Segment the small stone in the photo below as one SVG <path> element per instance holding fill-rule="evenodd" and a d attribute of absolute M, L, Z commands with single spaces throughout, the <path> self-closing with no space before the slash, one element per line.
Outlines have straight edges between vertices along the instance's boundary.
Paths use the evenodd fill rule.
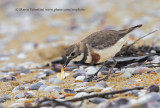
<path fill-rule="evenodd" d="M 154 85 L 149 86 L 147 89 L 148 92 L 159 92 L 159 85 L 154 84 Z"/>
<path fill-rule="evenodd" d="M 110 102 L 104 102 L 100 103 L 97 107 L 98 108 L 112 108 L 112 106 Z M 114 107 L 113 106 L 113 108 L 114 108 Z"/>
<path fill-rule="evenodd" d="M 52 68 L 55 72 L 61 72 L 61 68 L 63 68 L 63 65 L 59 64 L 54 64 L 53 63 Z"/>
<path fill-rule="evenodd" d="M 86 96 L 90 94 L 85 92 L 79 92 L 81 93 L 77 93 L 74 97 L 76 98 Z"/>
<path fill-rule="evenodd" d="M 41 85 L 38 90 L 41 91 L 42 91 L 48 86 L 46 85 Z"/>
<path fill-rule="evenodd" d="M 49 76 L 56 73 L 52 70 L 48 70 L 44 72 L 46 75 L 47 76 Z"/>
<path fill-rule="evenodd" d="M 27 91 L 27 93 L 24 93 L 25 97 L 28 98 L 33 98 L 35 95 L 36 94 L 32 91 Z"/>
<path fill-rule="evenodd" d="M 52 90 L 50 93 L 50 97 L 57 99 L 61 98 L 60 97 L 59 92 L 57 90 L 53 89 Z"/>
<path fill-rule="evenodd" d="M 96 68 L 92 66 L 89 67 L 84 70 L 86 70 L 86 74 L 89 75 L 93 75 L 97 72 L 97 68 Z"/>
<path fill-rule="evenodd" d="M 63 95 L 64 94 L 67 96 L 73 96 L 78 92 L 73 91 L 75 90 L 68 89 L 64 89 L 63 91 Z"/>
<path fill-rule="evenodd" d="M 8 106 L 14 108 L 17 106 L 23 106 L 23 103 L 14 103 Z"/>
<path fill-rule="evenodd" d="M 156 92 L 151 92 L 149 95 L 150 98 L 149 98 L 148 102 L 152 102 L 150 103 L 155 102 L 157 101 L 158 103 L 160 100 L 160 94 Z"/>
<path fill-rule="evenodd" d="M 47 75 L 43 72 L 40 73 L 34 76 L 35 79 L 40 78 L 38 79 L 42 78 L 45 78 L 46 76 Z"/>
<path fill-rule="evenodd" d="M 135 69 L 132 74 L 138 74 L 147 73 L 153 71 L 153 69 L 146 67 L 139 67 Z"/>
<path fill-rule="evenodd" d="M 81 88 L 76 88 L 75 91 L 78 92 L 82 92 L 88 87 L 79 87 Z"/>
<path fill-rule="evenodd" d="M 11 91 L 13 92 L 21 90 L 24 90 L 26 88 L 22 85 L 16 87 Z"/>
<path fill-rule="evenodd" d="M 49 36 L 46 38 L 46 42 L 52 42 L 58 40 L 60 38 L 57 36 Z"/>
<path fill-rule="evenodd" d="M 45 88 L 44 91 L 47 92 L 52 92 L 54 90 L 58 90 L 56 91 L 61 92 L 61 89 L 59 87 L 53 86 L 49 86 Z"/>
<path fill-rule="evenodd" d="M 25 97 L 24 93 L 20 93 L 16 95 L 15 94 L 14 98 L 17 99 Z"/>
<path fill-rule="evenodd" d="M 88 100 L 91 102 L 97 104 L 99 104 L 103 102 L 107 102 L 107 99 L 98 97 L 99 98 L 95 98 Z"/>
<path fill-rule="evenodd" d="M 7 94 L 5 94 L 0 97 L 6 100 L 10 100 L 11 98 L 11 96 Z"/>
<path fill-rule="evenodd" d="M 31 90 L 38 90 L 41 85 L 43 85 L 43 83 L 39 82 L 33 84 L 28 88 Z"/>
<path fill-rule="evenodd" d="M 108 86 L 106 82 L 105 81 L 101 81 L 97 83 L 94 87 L 98 87 L 105 88 Z"/>
<path fill-rule="evenodd" d="M 54 78 L 50 78 L 48 82 L 51 82 L 55 84 L 60 84 L 65 82 L 62 80 L 60 80 L 56 77 L 52 77 Z"/>
<path fill-rule="evenodd" d="M 122 105 L 128 104 L 129 102 L 129 100 L 124 98 L 120 98 L 122 99 L 117 100 L 116 104 L 119 106 Z"/>
<path fill-rule="evenodd" d="M 4 98 L 0 98 L 0 103 L 4 103 L 6 100 Z"/>
<path fill-rule="evenodd" d="M 75 78 L 79 76 L 85 76 L 85 71 L 81 70 L 77 70 L 79 71 L 76 71 L 73 75 L 74 79 Z"/>
<path fill-rule="evenodd" d="M 76 81 L 78 81 L 82 82 L 85 78 L 85 76 L 78 76 L 77 78 L 76 76 Z"/>
<path fill-rule="evenodd" d="M 100 92 L 104 89 L 101 87 L 90 87 L 86 89 L 85 92 Z"/>

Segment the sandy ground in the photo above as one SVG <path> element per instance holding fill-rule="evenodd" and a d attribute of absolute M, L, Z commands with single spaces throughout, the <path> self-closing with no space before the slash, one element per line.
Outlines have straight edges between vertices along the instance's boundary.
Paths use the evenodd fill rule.
<path fill-rule="evenodd" d="M 58 14 L 53 16 L 48 17 L 44 19 L 36 19 L 33 21 L 36 26 L 35 28 L 27 32 L 20 32 L 18 38 L 14 40 L 11 40 L 5 49 L 5 51 L 9 51 L 12 49 L 16 49 L 18 53 L 22 50 L 22 46 L 24 42 L 28 41 L 33 42 L 40 44 L 43 43 L 47 45 L 48 45 L 48 47 L 40 49 L 36 48 L 32 51 L 27 53 L 27 57 L 23 60 L 17 59 L 16 55 L 11 57 L 12 58 L 8 61 L 0 61 L 0 65 L 13 62 L 16 65 L 27 61 L 31 61 L 36 62 L 41 64 L 45 64 L 63 55 L 66 49 L 69 45 L 69 44 L 66 45 L 62 42 L 66 41 L 64 36 L 68 35 L 72 35 L 77 39 L 74 41 L 70 41 L 70 44 L 74 43 L 74 42 L 84 38 L 85 37 L 90 34 L 101 29 L 102 28 L 106 25 L 113 25 L 118 27 L 121 28 L 121 20 L 120 20 L 123 15 L 124 14 L 120 14 L 118 7 L 117 8 L 114 4 L 114 8 L 105 15 L 108 18 L 105 20 L 100 24 L 96 27 L 93 27 L 93 29 L 89 29 L 81 33 L 77 34 L 74 36 L 74 34 L 70 34 L 71 30 L 64 29 L 67 27 L 72 25 L 72 19 L 69 13 Z M 106 82 L 110 82 L 110 85 L 114 85 L 114 89 L 119 90 L 125 87 L 129 87 L 130 88 L 135 86 L 144 86 L 146 89 L 149 85 L 156 84 L 160 84 L 160 83 L 159 79 L 160 75 L 159 73 L 152 73 L 148 74 L 136 75 L 130 79 L 119 77 L 121 75 L 117 75 L 111 78 Z M 16 103 L 16 99 L 14 99 L 14 94 L 11 93 L 11 91 L 15 86 L 20 85 L 26 83 L 33 83 L 39 81 L 32 78 L 39 72 L 32 72 L 32 73 L 22 76 L 17 77 L 18 81 L 9 81 L 13 85 L 8 85 L 7 82 L 0 82 L 0 95 L 6 94 L 10 94 L 12 96 L 10 101 L 1 104 L 6 107 L 12 103 Z M 46 43 L 45 40 L 49 35 L 54 35 L 59 35 L 60 39 L 54 43 L 58 42 L 62 43 L 56 47 L 51 47 L 51 43 Z M 75 82 L 75 80 L 72 76 L 72 73 L 71 76 L 67 77 L 64 81 L 66 82 L 62 84 L 57 85 L 63 88 L 67 88 L 74 89 L 76 86 L 70 84 Z M 160 22 L 160 18 L 158 17 L 154 17 L 154 20 L 143 26 L 141 29 L 147 32 L 153 31 L 152 30 L 153 26 L 158 22 Z M 48 21 L 52 19 L 61 19 L 65 22 L 63 26 L 61 27 L 54 27 L 48 26 Z M 140 12 L 133 12 L 130 8 L 126 11 L 125 11 L 128 16 L 130 16 L 135 19 L 141 17 L 142 15 L 146 13 Z M 45 92 L 35 91 L 36 93 L 36 97 L 32 98 L 25 102 L 25 103 L 30 102 L 39 97 L 50 97 L 50 94 Z M 93 12 L 93 8 L 89 7 L 87 7 L 86 11 L 77 14 L 81 15 L 86 19 L 90 19 L 91 13 Z M 11 19 L 7 18 L 3 11 L 0 11 L 0 20 L 5 21 L 11 25 L 15 24 Z M 151 8 L 160 4 L 159 0 L 154 0 L 156 1 L 151 1 L 151 4 L 146 4 L 142 3 L 144 8 Z M 130 80 L 135 80 L 137 79 L 141 79 L 144 83 L 138 82 L 134 85 L 131 84 L 127 85 L 125 84 Z M 147 44 L 151 43 L 151 39 L 139 42 L 140 45 L 144 44 L 148 43 Z M 135 4 L 137 3 L 132 0 L 129 3 L 131 7 Z M 88 86 L 93 86 L 96 82 L 93 81 L 88 84 Z M 121 97 L 132 97 L 133 99 L 133 96 L 124 96 L 122 93 Z M 16 5 L 23 5 L 24 3 L 23 1 Z M 54 76 L 54 75 L 50 76 L 46 78 L 48 79 Z M 4 36 L 1 36 L 0 39 L 3 39 Z M 96 105 L 92 104 L 90 108 Z M 105 1 L 101 0 L 102 4 Z M 143 0 L 141 1 L 137 1 L 140 2 L 145 1 Z M 152 3 L 155 6 L 151 6 Z M 53 85 L 51 83 L 47 85 Z M 25 91 L 20 91 L 23 92 L 27 92 Z M 154 16 L 150 16 L 148 17 L 152 17 Z M 117 97 L 119 97 L 118 94 Z M 88 28 L 90 27 L 89 25 Z M 158 32 L 157 35 L 159 34 Z M 84 107 L 85 108 L 85 104 Z"/>

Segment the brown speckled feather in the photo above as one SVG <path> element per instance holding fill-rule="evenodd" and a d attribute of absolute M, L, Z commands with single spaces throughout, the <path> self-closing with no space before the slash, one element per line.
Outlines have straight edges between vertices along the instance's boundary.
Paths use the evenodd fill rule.
<path fill-rule="evenodd" d="M 136 25 L 138 26 L 130 27 L 132 28 L 117 31 L 113 30 L 104 30 L 96 32 L 90 35 L 81 41 L 82 42 L 85 44 L 87 44 L 93 48 L 96 49 L 101 49 L 109 47 L 113 45 L 119 40 L 125 36 L 127 34 L 136 28 L 143 26 L 141 25 Z"/>

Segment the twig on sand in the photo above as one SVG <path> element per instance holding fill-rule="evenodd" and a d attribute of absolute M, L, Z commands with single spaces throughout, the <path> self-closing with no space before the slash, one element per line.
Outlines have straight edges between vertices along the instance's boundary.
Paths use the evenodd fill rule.
<path fill-rule="evenodd" d="M 96 94 L 85 96 L 78 98 L 70 99 L 63 102 L 71 102 L 82 101 L 82 100 L 96 97 L 104 97 L 108 95 L 111 95 L 123 93 L 128 91 L 137 90 L 143 89 L 143 87 L 134 87 L 136 88 L 122 90 L 109 92 L 107 93 Z"/>
<path fill-rule="evenodd" d="M 52 99 L 46 98 L 43 100 L 41 100 L 37 106 L 38 107 L 42 105 L 39 105 L 43 102 L 48 101 L 52 101 L 55 105 L 53 106 L 64 106 L 68 108 L 72 108 L 72 106 L 67 104 L 66 102 L 55 100 L 57 99 Z"/>

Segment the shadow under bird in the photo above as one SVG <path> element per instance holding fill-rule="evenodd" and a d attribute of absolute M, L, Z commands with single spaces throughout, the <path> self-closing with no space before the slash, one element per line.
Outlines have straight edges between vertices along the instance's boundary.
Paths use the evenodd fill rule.
<path fill-rule="evenodd" d="M 141 24 L 130 28 L 121 30 L 102 30 L 94 33 L 85 38 L 79 42 L 72 45 L 67 49 L 65 54 L 66 58 L 66 60 L 62 69 L 61 73 L 57 73 L 59 74 L 57 75 L 60 79 L 64 79 L 65 78 L 64 73 L 64 69 L 68 64 L 71 61 L 79 61 L 83 63 L 94 64 L 101 63 L 106 61 L 112 58 L 119 52 L 122 47 L 127 41 L 129 37 L 129 35 L 126 35 L 137 28 L 141 27 L 142 26 Z"/>

